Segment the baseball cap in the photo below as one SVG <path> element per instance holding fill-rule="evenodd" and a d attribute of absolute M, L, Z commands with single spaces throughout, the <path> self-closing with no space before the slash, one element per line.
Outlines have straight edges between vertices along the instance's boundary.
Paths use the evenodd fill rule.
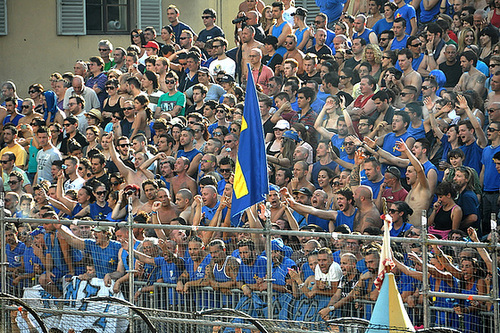
<path fill-rule="evenodd" d="M 220 81 L 223 82 L 229 83 L 230 82 L 235 82 L 235 80 L 231 75 L 227 74 L 225 74 Z"/>
<path fill-rule="evenodd" d="M 92 231 L 101 232 L 105 232 L 109 231 L 109 226 L 97 226 L 93 228 L 92 227 Z"/>
<path fill-rule="evenodd" d="M 288 121 L 283 119 L 278 120 L 278 121 L 274 127 L 274 129 L 277 129 L 286 130 L 290 129 L 290 125 Z"/>
<path fill-rule="evenodd" d="M 298 190 L 294 190 L 293 193 L 293 194 L 297 194 L 300 193 L 306 195 L 310 197 L 312 197 L 313 194 L 310 189 L 306 187 L 303 187 Z"/>
<path fill-rule="evenodd" d="M 283 133 L 283 137 L 291 139 L 297 142 L 301 142 L 302 141 L 299 137 L 297 132 L 290 130 L 287 131 Z"/>
<path fill-rule="evenodd" d="M 152 48 L 158 50 L 159 50 L 159 44 L 157 42 L 153 41 L 150 41 L 145 44 L 147 45 L 144 45 L 144 48 Z"/>

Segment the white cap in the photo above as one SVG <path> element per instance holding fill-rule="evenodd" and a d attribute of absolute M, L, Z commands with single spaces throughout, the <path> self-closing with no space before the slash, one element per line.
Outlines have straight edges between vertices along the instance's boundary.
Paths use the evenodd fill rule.
<path fill-rule="evenodd" d="M 274 129 L 277 129 L 286 130 L 290 129 L 290 125 L 288 121 L 283 119 L 282 119 L 278 121 L 274 127 Z"/>

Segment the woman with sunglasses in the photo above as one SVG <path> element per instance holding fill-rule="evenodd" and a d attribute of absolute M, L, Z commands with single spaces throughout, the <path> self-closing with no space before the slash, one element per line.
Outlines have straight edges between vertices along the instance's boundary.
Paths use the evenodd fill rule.
<path fill-rule="evenodd" d="M 330 168 L 326 167 L 322 167 L 319 172 L 317 178 L 317 182 L 319 186 L 328 196 L 327 205 L 330 209 L 333 207 L 334 201 L 336 201 L 336 197 L 335 190 L 333 186 L 333 182 L 335 177 L 335 173 Z M 339 187 L 339 183 L 337 179 L 336 187 Z"/>
<path fill-rule="evenodd" d="M 99 221 L 106 220 L 107 216 L 112 213 L 112 208 L 108 206 L 107 197 L 108 192 L 105 185 L 100 182 L 96 182 L 93 186 L 93 194 L 95 197 L 95 201 L 84 208 L 73 217 L 78 218 L 88 216 L 94 221 Z"/>
<path fill-rule="evenodd" d="M 354 86 L 353 84 L 357 83 L 359 80 L 359 78 L 356 72 L 355 72 L 350 68 L 345 68 L 339 72 L 339 90 L 340 90 L 352 96 L 353 94 Z"/>
<path fill-rule="evenodd" d="M 457 197 L 458 193 L 455 185 L 449 182 L 443 182 L 437 186 L 435 193 L 439 199 L 433 204 L 433 211 L 429 218 L 429 233 L 440 236 L 443 239 L 447 239 L 449 232 L 453 229 L 459 229 L 462 220 L 463 214 L 461 207 L 456 204 L 455 200 Z"/>
<path fill-rule="evenodd" d="M 230 111 L 227 105 L 223 104 L 219 104 L 216 108 L 215 110 L 215 114 L 216 122 L 215 122 L 208 127 L 208 129 L 209 133 L 213 135 L 214 132 L 217 127 L 225 127 L 227 131 L 227 129 L 230 125 L 230 124 L 226 119 L 226 114 L 230 112 Z M 224 135 L 226 134 L 228 133 L 224 133 Z"/>
<path fill-rule="evenodd" d="M 131 44 L 139 47 L 141 51 L 140 50 L 140 54 L 138 54 L 138 58 L 142 58 L 145 53 L 145 48 L 142 47 L 147 43 L 143 32 L 141 29 L 133 29 L 130 34 Z"/>
<path fill-rule="evenodd" d="M 111 120 L 113 112 L 120 110 L 124 107 L 125 98 L 124 98 L 118 94 L 119 86 L 119 81 L 116 79 L 108 79 L 105 84 L 105 89 L 108 95 L 108 97 L 103 101 L 102 115 L 103 119 L 101 123 L 104 129 Z"/>
<path fill-rule="evenodd" d="M 180 141 L 181 132 L 184 127 L 183 124 L 175 123 L 177 124 L 173 124 L 171 130 L 171 134 L 174 140 L 174 143 L 172 147 L 172 155 L 175 156 L 177 155 L 177 151 L 181 148 Z"/>
<path fill-rule="evenodd" d="M 50 201 L 55 207 L 59 209 L 64 213 L 71 219 L 75 217 L 78 213 L 87 207 L 93 202 L 95 201 L 95 197 L 93 191 L 91 187 L 85 185 L 77 191 L 77 197 L 76 201 L 68 198 L 63 192 L 65 178 L 63 170 L 60 170 L 58 176 L 56 191 L 56 198 L 62 205 L 58 205 L 54 201 Z"/>
<path fill-rule="evenodd" d="M 203 123 L 198 122 L 194 124 L 193 123 L 192 128 L 194 132 L 194 138 L 196 142 L 194 145 L 194 148 L 202 152 L 203 152 L 205 145 L 209 138 L 209 134 L 206 125 Z"/>
<path fill-rule="evenodd" d="M 96 126 L 89 126 L 86 131 L 86 137 L 87 141 L 89 144 L 82 149 L 83 156 L 87 158 L 87 153 L 93 149 L 97 149 L 101 151 L 102 151 L 103 148 L 100 143 L 100 137 L 99 139 L 100 132 L 99 128 Z"/>
<path fill-rule="evenodd" d="M 40 84 L 36 83 L 29 86 L 28 91 L 29 94 L 31 99 L 33 100 L 35 109 L 35 110 L 40 113 L 43 112 L 36 109 L 46 101 L 43 99 L 44 87 Z"/>

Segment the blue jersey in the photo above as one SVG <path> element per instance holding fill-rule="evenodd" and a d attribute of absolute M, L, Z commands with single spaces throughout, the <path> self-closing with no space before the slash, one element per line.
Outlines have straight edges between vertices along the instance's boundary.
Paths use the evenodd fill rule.
<path fill-rule="evenodd" d="M 287 24 L 287 22 L 285 20 L 283 23 L 278 26 L 276 25 L 273 26 L 272 31 L 272 36 L 279 38 L 283 30 L 283 29 Z M 282 56 L 287 52 L 287 49 L 285 47 L 281 46 L 276 50 L 276 54 L 277 53 Z"/>
<path fill-rule="evenodd" d="M 264 278 L 266 274 L 267 262 L 267 258 L 263 256 L 258 256 L 253 265 L 250 266 L 245 264 L 242 259 L 239 267 L 239 271 L 236 279 L 238 282 L 242 282 L 246 284 L 255 284 L 257 278 Z"/>
<path fill-rule="evenodd" d="M 340 153 L 339 157 L 342 158 L 347 156 L 344 145 L 345 138 L 341 138 L 337 135 L 339 134 L 334 134 L 331 139 L 332 145 L 338 148 L 340 152 Z"/>
<path fill-rule="evenodd" d="M 365 40 L 367 44 L 369 44 L 371 43 L 369 37 L 370 33 L 374 32 L 373 31 L 372 29 L 366 28 L 365 29 L 361 35 L 359 35 L 356 31 L 354 34 L 352 39 L 361 38 Z"/>
<path fill-rule="evenodd" d="M 370 187 L 372 189 L 373 195 L 373 199 L 377 199 L 380 189 L 380 185 L 384 182 L 384 178 L 382 178 L 379 182 L 375 183 L 372 182 L 367 179 L 363 181 L 361 181 L 361 185 L 365 185 Z"/>
<path fill-rule="evenodd" d="M 9 264 L 9 267 L 20 267 L 21 265 L 21 258 L 24 253 L 26 249 L 26 247 L 24 243 L 23 242 L 19 242 L 14 250 L 11 250 L 11 248 L 10 244 L 6 244 L 6 252 L 7 260 Z"/>
<path fill-rule="evenodd" d="M 106 248 L 102 248 L 96 244 L 96 241 L 92 239 L 84 239 L 85 246 L 85 250 L 86 254 L 90 254 L 93 259 L 94 265 L 96 272 L 97 278 L 103 278 L 107 273 L 111 273 L 116 271 L 118 263 L 118 253 L 121 247 L 120 243 L 116 241 L 110 240 L 108 245 Z"/>
<path fill-rule="evenodd" d="M 214 263 L 213 270 L 214 280 L 217 282 L 227 282 L 231 280 L 231 279 L 232 278 L 227 275 L 226 270 L 228 260 L 230 260 L 231 256 L 227 256 L 224 261 L 224 262 L 221 267 L 219 267 L 218 263 Z"/>
<path fill-rule="evenodd" d="M 125 269 L 125 271 L 128 271 L 129 269 L 129 261 L 128 257 L 129 255 L 127 250 L 123 249 L 122 248 L 121 259 Z M 136 241 L 133 248 L 135 249 L 133 250 L 137 250 L 138 246 L 142 243 L 140 241 Z M 134 256 L 133 260 L 134 266 L 135 264 L 136 258 Z"/>
<path fill-rule="evenodd" d="M 349 226 L 350 230 L 353 230 L 354 228 L 354 219 L 356 215 L 357 211 L 357 208 L 355 208 L 354 213 L 350 216 L 345 215 L 343 211 L 339 210 L 337 210 L 337 217 L 335 223 L 335 227 L 337 227 L 344 224 L 348 226 Z"/>
<path fill-rule="evenodd" d="M 197 268 L 195 272 L 194 269 L 194 261 L 190 258 L 192 257 L 185 258 L 185 261 L 186 269 L 188 273 L 189 277 L 189 281 L 196 281 L 201 279 L 205 277 L 206 269 L 211 260 L 211 257 L 209 253 L 203 260 Z"/>
<path fill-rule="evenodd" d="M 396 37 L 392 40 L 391 48 L 389 49 L 394 50 L 399 50 L 404 49 L 406 48 L 407 40 L 409 36 L 410 35 L 405 35 L 403 39 L 400 41 L 398 41 Z"/>
<path fill-rule="evenodd" d="M 26 248 L 23 255 L 24 267 L 24 272 L 29 274 L 34 272 L 34 265 L 37 264 L 44 269 L 43 263 L 42 262 L 39 257 L 38 257 L 34 254 L 34 250 L 33 247 L 26 247 Z"/>
<path fill-rule="evenodd" d="M 106 203 L 104 207 L 99 206 L 97 203 L 91 203 L 89 206 L 90 210 L 90 214 L 89 214 L 92 220 L 96 221 L 97 220 L 106 220 L 108 214 L 112 213 L 112 209 L 109 206 L 107 202 Z"/>
<path fill-rule="evenodd" d="M 423 138 L 425 138 L 425 131 L 423 122 L 422 120 L 422 124 L 417 128 L 415 128 L 411 125 L 408 127 L 407 132 L 408 133 L 410 137 L 412 137 L 416 140 Z"/>
<path fill-rule="evenodd" d="M 192 162 L 195 157 L 199 154 L 201 154 L 201 152 L 200 151 L 196 149 L 192 149 L 192 150 L 187 152 L 183 150 L 179 150 L 177 153 L 177 158 L 181 157 L 185 157 L 189 159 L 190 162 Z"/>
<path fill-rule="evenodd" d="M 288 269 L 295 268 L 296 266 L 295 262 L 292 260 L 286 257 L 284 257 L 282 263 L 278 266 L 273 266 L 272 271 L 272 278 L 275 279 L 274 284 L 282 286 L 286 285 L 286 277 L 288 274 Z"/>
<path fill-rule="evenodd" d="M 70 271 L 64 259 L 57 235 L 57 231 L 54 233 L 49 233 L 45 234 L 44 238 L 46 246 L 46 254 L 51 253 L 53 263 L 52 264 L 53 269 L 52 272 L 56 277 L 58 279 L 65 275 Z M 52 244 L 52 234 L 54 236 L 54 240 Z"/>
<path fill-rule="evenodd" d="M 396 148 L 396 143 L 400 140 L 406 141 L 410 135 L 406 132 L 398 136 L 393 132 L 391 132 L 384 137 L 384 142 L 382 148 L 386 151 L 397 157 L 401 156 L 401 152 L 399 152 Z M 382 164 L 382 174 L 384 174 L 387 167 L 387 164 Z M 401 177 L 403 178 L 405 173 L 405 169 L 403 168 L 399 168 L 401 172 Z"/>
<path fill-rule="evenodd" d="M 324 230 L 322 231 L 328 232 L 329 230 L 329 220 L 326 220 L 318 217 L 311 214 L 310 213 L 307 217 L 306 222 L 307 220 L 307 225 L 309 225 L 313 224 L 318 226 L 322 228 Z"/>

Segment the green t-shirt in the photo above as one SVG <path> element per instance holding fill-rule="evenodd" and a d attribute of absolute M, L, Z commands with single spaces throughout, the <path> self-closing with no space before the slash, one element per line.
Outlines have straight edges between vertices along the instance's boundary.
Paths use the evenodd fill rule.
<path fill-rule="evenodd" d="M 173 110 L 176 105 L 183 107 L 178 115 L 180 115 L 184 116 L 185 112 L 185 110 L 186 98 L 184 94 L 180 92 L 176 92 L 173 96 L 171 96 L 167 93 L 163 94 L 159 99 L 158 102 L 157 107 L 160 107 L 162 113 L 163 112 L 168 112 Z"/>

